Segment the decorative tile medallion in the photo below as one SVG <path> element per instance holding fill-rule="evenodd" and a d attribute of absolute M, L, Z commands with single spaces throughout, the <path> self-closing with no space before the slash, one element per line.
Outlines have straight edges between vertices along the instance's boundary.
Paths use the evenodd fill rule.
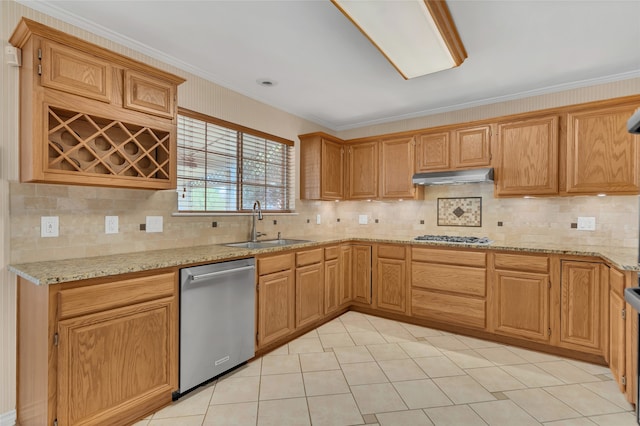
<path fill-rule="evenodd" d="M 464 198 L 437 198 L 438 208 L 438 226 L 453 226 L 478 227 L 482 227 L 482 197 L 468 197 Z"/>

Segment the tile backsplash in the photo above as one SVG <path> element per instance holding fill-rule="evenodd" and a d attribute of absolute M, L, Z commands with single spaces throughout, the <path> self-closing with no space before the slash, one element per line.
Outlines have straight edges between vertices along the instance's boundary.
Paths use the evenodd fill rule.
<path fill-rule="evenodd" d="M 275 238 L 280 231 L 284 237 L 306 237 L 321 234 L 403 237 L 431 234 L 486 236 L 498 243 L 510 244 L 527 243 L 545 243 L 550 247 L 574 244 L 612 247 L 638 248 L 639 204 L 637 196 L 525 198 L 499 199 L 493 198 L 493 185 L 489 183 L 427 187 L 424 200 L 323 202 L 296 200 L 296 215 L 265 215 L 257 230 Z M 173 216 L 177 208 L 177 195 L 175 191 L 154 191 L 21 183 L 12 182 L 10 186 L 11 262 L 18 263 L 210 244 L 248 240 L 251 223 L 251 216 Z M 482 227 L 437 226 L 437 198 L 482 197 Z M 40 238 L 40 216 L 59 216 L 59 238 Z M 163 216 L 164 229 L 162 233 L 148 233 L 139 230 L 147 216 Z M 596 231 L 581 231 L 570 227 L 581 216 L 596 217 Z M 119 234 L 104 234 L 105 216 L 119 216 Z M 367 224 L 359 224 L 359 217 L 367 215 Z M 317 214 L 321 219 L 321 224 L 316 223 Z"/>

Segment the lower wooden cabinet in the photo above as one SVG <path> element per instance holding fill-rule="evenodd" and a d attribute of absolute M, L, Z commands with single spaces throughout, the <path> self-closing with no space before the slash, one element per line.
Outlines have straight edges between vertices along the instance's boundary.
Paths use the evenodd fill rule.
<path fill-rule="evenodd" d="M 490 280 L 490 294 L 489 331 L 510 336 L 548 343 L 551 335 L 550 322 L 550 295 L 549 258 L 545 256 L 539 256 L 504 253 L 495 253 L 490 256 L 494 272 Z"/>
<path fill-rule="evenodd" d="M 18 423 L 24 425 L 35 424 L 82 425 L 120 425 L 129 424 L 169 403 L 178 386 L 178 304 L 176 271 L 143 276 L 137 275 L 45 286 L 37 286 L 20 278 L 19 291 L 18 347 L 20 359 L 18 370 Z"/>
<path fill-rule="evenodd" d="M 626 315 L 626 307 L 624 298 L 625 278 L 623 273 L 610 267 L 609 274 L 609 344 L 608 363 L 614 378 L 617 382 L 622 393 L 626 392 Z"/>
<path fill-rule="evenodd" d="M 604 347 L 604 338 L 606 330 L 604 318 L 605 306 L 608 294 L 602 282 L 604 265 L 597 262 L 561 261 L 560 321 L 559 346 L 579 350 L 601 354 Z"/>
<path fill-rule="evenodd" d="M 339 254 L 339 273 L 340 277 L 338 291 L 338 303 L 341 308 L 349 305 L 353 299 L 352 282 L 354 281 L 353 276 L 354 270 L 353 263 L 353 249 L 351 245 L 347 244 L 340 245 Z"/>
<path fill-rule="evenodd" d="M 359 245 L 352 245 L 352 291 L 353 301 L 362 304 L 370 305 L 372 300 L 371 279 L 371 246 Z"/>
<path fill-rule="evenodd" d="M 295 324 L 296 328 L 305 326 L 320 320 L 324 315 L 324 266 L 323 262 L 324 254 L 324 249 L 314 249 L 296 253 L 295 302 Z"/>
<path fill-rule="evenodd" d="M 407 272 L 406 249 L 404 246 L 392 245 L 378 245 L 376 249 L 375 268 L 373 282 L 373 286 L 375 290 L 375 308 L 402 313 L 407 312 Z"/>
<path fill-rule="evenodd" d="M 462 250 L 412 247 L 411 276 L 411 313 L 416 316 L 434 321 L 460 325 L 464 327 L 486 329 L 486 253 Z"/>
<path fill-rule="evenodd" d="M 324 315 L 329 314 L 335 311 L 339 308 L 339 300 L 340 296 L 339 291 L 339 286 L 341 277 L 339 267 L 339 259 L 340 250 L 338 246 L 324 248 Z"/>
<path fill-rule="evenodd" d="M 294 318 L 295 312 L 295 276 L 293 270 L 289 269 L 281 272 L 260 276 L 258 282 L 258 334 L 257 338 L 258 344 L 258 348 L 264 346 L 290 334 L 295 330 L 295 322 Z"/>

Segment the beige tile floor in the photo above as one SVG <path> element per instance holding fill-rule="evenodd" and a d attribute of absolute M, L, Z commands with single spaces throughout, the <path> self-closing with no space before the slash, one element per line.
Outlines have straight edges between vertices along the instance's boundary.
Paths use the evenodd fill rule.
<path fill-rule="evenodd" d="M 136 426 L 190 425 L 351 425 L 370 424 L 407 426 L 412 425 L 530 425 L 579 426 L 593 425 L 612 426 L 636 425 L 632 406 L 626 402 L 607 368 L 500 344 L 352 312 L 348 312 L 336 319 L 229 374 L 193 392 L 136 424 Z"/>

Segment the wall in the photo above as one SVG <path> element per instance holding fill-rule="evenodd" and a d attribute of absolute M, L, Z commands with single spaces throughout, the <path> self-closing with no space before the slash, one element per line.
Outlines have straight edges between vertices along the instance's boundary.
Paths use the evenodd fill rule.
<path fill-rule="evenodd" d="M 6 264 L 204 244 L 241 240 L 248 236 L 250 221 L 248 216 L 174 217 L 177 193 L 170 191 L 148 191 L 18 183 L 17 69 L 8 67 L 3 60 L 1 69 L 0 162 L 0 426 L 8 425 L 15 402 L 15 277 L 7 272 Z M 274 237 L 279 230 L 286 236 L 308 236 L 331 233 L 362 235 L 378 234 L 412 236 L 427 233 L 486 235 L 498 242 L 511 243 L 541 241 L 551 245 L 571 243 L 596 245 L 613 244 L 638 248 L 638 198 L 629 196 L 548 198 L 544 199 L 493 199 L 491 184 L 428 188 L 424 201 L 364 202 L 320 202 L 296 200 L 296 215 L 266 216 L 258 229 Z M 1 1 L 0 6 L 1 34 L 4 45 L 20 17 L 26 16 L 126 55 L 183 76 L 189 80 L 178 89 L 180 106 L 297 141 L 296 135 L 316 131 L 329 131 L 314 124 L 255 101 L 43 15 L 10 1 Z M 525 111 L 640 93 L 640 78 L 520 100 L 341 132 L 340 137 L 351 138 L 479 119 Z M 436 223 L 437 197 L 482 196 L 484 216 L 482 228 L 438 227 Z M 58 215 L 60 219 L 60 238 L 40 239 L 40 217 L 44 215 Z M 146 215 L 163 215 L 165 231 L 161 234 L 148 234 L 137 230 Z M 579 232 L 569 228 L 579 215 L 595 216 L 599 228 L 594 232 Z M 104 235 L 104 215 L 119 215 L 120 234 Z M 367 214 L 370 225 L 358 225 L 358 214 Z M 321 215 L 322 225 L 315 224 L 316 213 Z"/>

